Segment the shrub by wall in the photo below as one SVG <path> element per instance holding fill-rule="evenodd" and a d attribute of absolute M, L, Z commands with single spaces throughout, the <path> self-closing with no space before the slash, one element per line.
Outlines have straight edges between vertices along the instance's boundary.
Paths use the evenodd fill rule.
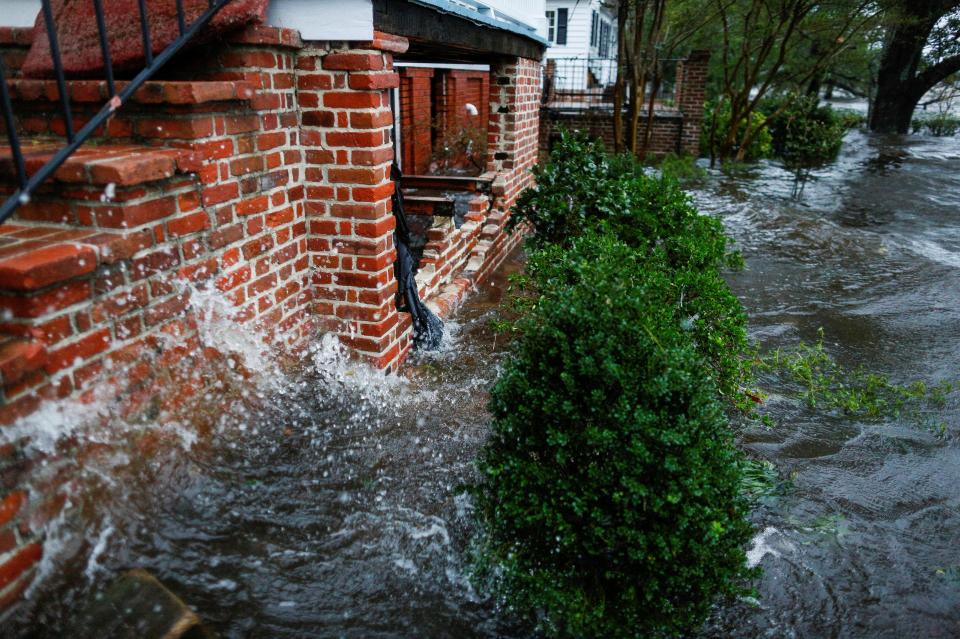
<path fill-rule="evenodd" d="M 543 285 L 567 285 L 581 279 L 576 255 L 588 260 L 598 258 L 599 244 L 589 243 L 570 256 L 566 249 L 584 234 L 606 231 L 628 245 L 649 267 L 670 271 L 672 286 L 661 301 L 672 306 L 677 320 L 690 323 L 696 347 L 709 363 L 721 393 L 738 405 L 747 401 L 742 392 L 746 374 L 738 354 L 746 347 L 745 315 L 741 305 L 720 275 L 721 268 L 739 266 L 742 262 L 717 219 L 700 214 L 674 177 L 644 173 L 643 167 L 628 155 L 610 158 L 600 144 L 579 136 L 564 133 L 547 163 L 534 169 L 538 187 L 524 191 L 516 203 L 512 223 L 526 222 L 532 229 L 530 267 Z"/>
<path fill-rule="evenodd" d="M 590 236 L 572 246 L 570 267 L 536 272 L 546 288 L 537 308 L 523 320 L 515 353 L 492 392 L 493 433 L 479 463 L 483 481 L 475 488 L 476 502 L 485 533 L 482 545 L 485 573 L 500 596 L 522 617 L 535 621 L 546 635 L 568 637 L 642 637 L 679 634 L 701 624 L 716 596 L 740 593 L 739 579 L 747 575 L 743 549 L 752 532 L 744 518 L 748 508 L 740 495 L 741 465 L 716 389 L 704 367 L 703 360 L 672 305 L 663 302 L 675 285 L 670 271 L 650 267 L 631 247 L 608 236 Z M 570 285 L 547 281 L 561 271 L 578 276 Z"/>
<path fill-rule="evenodd" d="M 477 552 L 477 575 L 512 611 L 550 637 L 644 637 L 682 634 L 700 625 L 717 597 L 739 593 L 747 576 L 743 548 L 751 534 L 741 490 L 743 466 L 723 410 L 742 397 L 743 370 L 739 356 L 745 344 L 744 312 L 720 275 L 720 269 L 734 261 L 718 221 L 700 215 L 672 179 L 646 175 L 633 159 L 609 158 L 597 144 L 565 134 L 547 165 L 536 168 L 537 186 L 521 195 L 513 216 L 533 229 L 528 269 L 540 297 L 519 323 L 513 354 L 491 393 L 492 435 L 479 460 L 480 481 L 472 488 L 482 529 Z"/>

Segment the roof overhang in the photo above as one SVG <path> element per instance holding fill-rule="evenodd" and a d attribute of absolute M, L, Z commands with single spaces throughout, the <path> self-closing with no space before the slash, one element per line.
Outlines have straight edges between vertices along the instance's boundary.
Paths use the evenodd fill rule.
<path fill-rule="evenodd" d="M 467 2 L 461 4 L 443 0 L 373 0 L 374 29 L 408 38 L 411 46 L 403 59 L 443 60 L 469 62 L 488 61 L 492 57 L 522 57 L 538 60 L 543 57 L 547 43 L 536 32 L 534 28 L 515 21 L 503 20 L 494 13 L 468 8 L 479 3 Z"/>

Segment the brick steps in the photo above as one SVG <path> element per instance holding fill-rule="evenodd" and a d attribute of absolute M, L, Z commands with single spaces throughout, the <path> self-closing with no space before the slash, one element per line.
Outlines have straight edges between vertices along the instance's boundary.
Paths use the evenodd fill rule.
<path fill-rule="evenodd" d="M 108 265 L 130 257 L 138 251 L 153 244 L 151 232 L 106 232 L 90 229 L 78 229 L 65 226 L 26 226 L 8 222 L 0 227 L 0 291 L 32 292 L 57 285 L 91 273 L 102 265 Z M 35 316 L 34 310 L 43 312 L 43 301 L 33 310 L 29 298 L 22 298 L 13 313 L 20 316 Z M 5 299 L 0 305 L 9 309 L 10 299 Z"/>
<path fill-rule="evenodd" d="M 110 184 L 117 186 L 131 186 L 168 178 L 179 172 L 191 170 L 195 165 L 192 161 L 192 155 L 189 151 L 136 145 L 119 144 L 115 145 L 87 145 L 80 148 L 62 164 L 54 174 L 53 179 L 64 183 L 83 184 L 105 187 Z M 59 141 L 47 140 L 31 140 L 24 145 L 23 150 L 26 171 L 29 176 L 39 170 L 64 144 Z M 10 148 L 6 146 L 0 146 L 0 180 L 12 182 L 17 178 Z"/>
<path fill-rule="evenodd" d="M 191 105 L 228 101 L 249 100 L 254 96 L 254 86 L 252 82 L 225 80 L 201 81 L 172 81 L 164 80 L 147 82 L 130 97 L 130 102 L 140 104 Z M 56 81 L 39 79 L 14 79 L 9 82 L 11 99 L 16 102 L 59 102 L 59 91 Z M 67 92 L 72 103 L 95 103 L 99 107 L 111 98 L 105 81 L 93 80 L 67 80 Z M 117 81 L 115 90 L 122 91 L 129 83 L 124 81 Z"/>
<path fill-rule="evenodd" d="M 279 94 L 263 93 L 257 83 L 243 78 L 199 80 L 156 80 L 147 82 L 126 101 L 104 125 L 94 132 L 93 139 L 114 143 L 118 142 L 164 144 L 175 139 L 181 145 L 217 134 L 229 133 L 237 127 L 257 128 L 252 124 L 234 121 L 236 113 L 248 113 L 267 104 L 273 108 L 281 106 L 282 98 Z M 56 81 L 49 80 L 14 78 L 9 82 L 12 102 L 20 134 L 25 139 L 40 137 L 64 138 L 66 133 Z M 66 84 L 74 128 L 79 129 L 92 119 L 110 98 L 105 80 L 68 80 Z M 125 81 L 117 81 L 118 90 L 127 85 Z M 0 134 L 4 128 L 0 122 Z"/>

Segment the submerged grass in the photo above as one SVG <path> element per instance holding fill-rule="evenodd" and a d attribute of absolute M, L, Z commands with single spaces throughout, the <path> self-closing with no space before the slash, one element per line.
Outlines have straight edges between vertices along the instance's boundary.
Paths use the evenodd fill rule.
<path fill-rule="evenodd" d="M 775 350 L 755 355 L 754 366 L 757 373 L 770 375 L 772 380 L 812 409 L 837 412 L 850 418 L 869 420 L 902 419 L 926 428 L 942 438 L 947 435 L 947 424 L 934 416 L 937 411 L 944 408 L 950 396 L 960 390 L 960 381 L 944 381 L 937 383 L 918 380 L 903 384 L 894 383 L 886 376 L 860 366 L 851 369 L 839 364 L 823 347 L 823 329 L 819 329 L 817 341 L 811 344 L 802 341 L 792 348 Z"/>

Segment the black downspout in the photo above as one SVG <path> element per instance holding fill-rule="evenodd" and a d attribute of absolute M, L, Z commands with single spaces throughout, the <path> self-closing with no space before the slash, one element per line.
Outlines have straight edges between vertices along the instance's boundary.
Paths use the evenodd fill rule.
<path fill-rule="evenodd" d="M 396 157 L 397 144 L 396 115 L 395 113 L 392 128 L 392 139 L 394 150 L 394 159 L 391 169 L 391 178 L 395 186 L 392 198 L 392 208 L 396 223 L 394 234 L 394 242 L 397 254 L 394 266 L 395 277 L 398 285 L 397 296 L 398 310 L 402 308 L 411 314 L 414 333 L 413 343 L 415 349 L 436 350 L 442 341 L 443 333 L 443 323 L 420 299 L 415 278 L 414 260 L 410 250 L 410 232 L 403 206 L 403 200 L 401 190 L 401 181 L 402 175 Z M 395 89 L 391 89 L 391 109 L 395 103 Z"/>

